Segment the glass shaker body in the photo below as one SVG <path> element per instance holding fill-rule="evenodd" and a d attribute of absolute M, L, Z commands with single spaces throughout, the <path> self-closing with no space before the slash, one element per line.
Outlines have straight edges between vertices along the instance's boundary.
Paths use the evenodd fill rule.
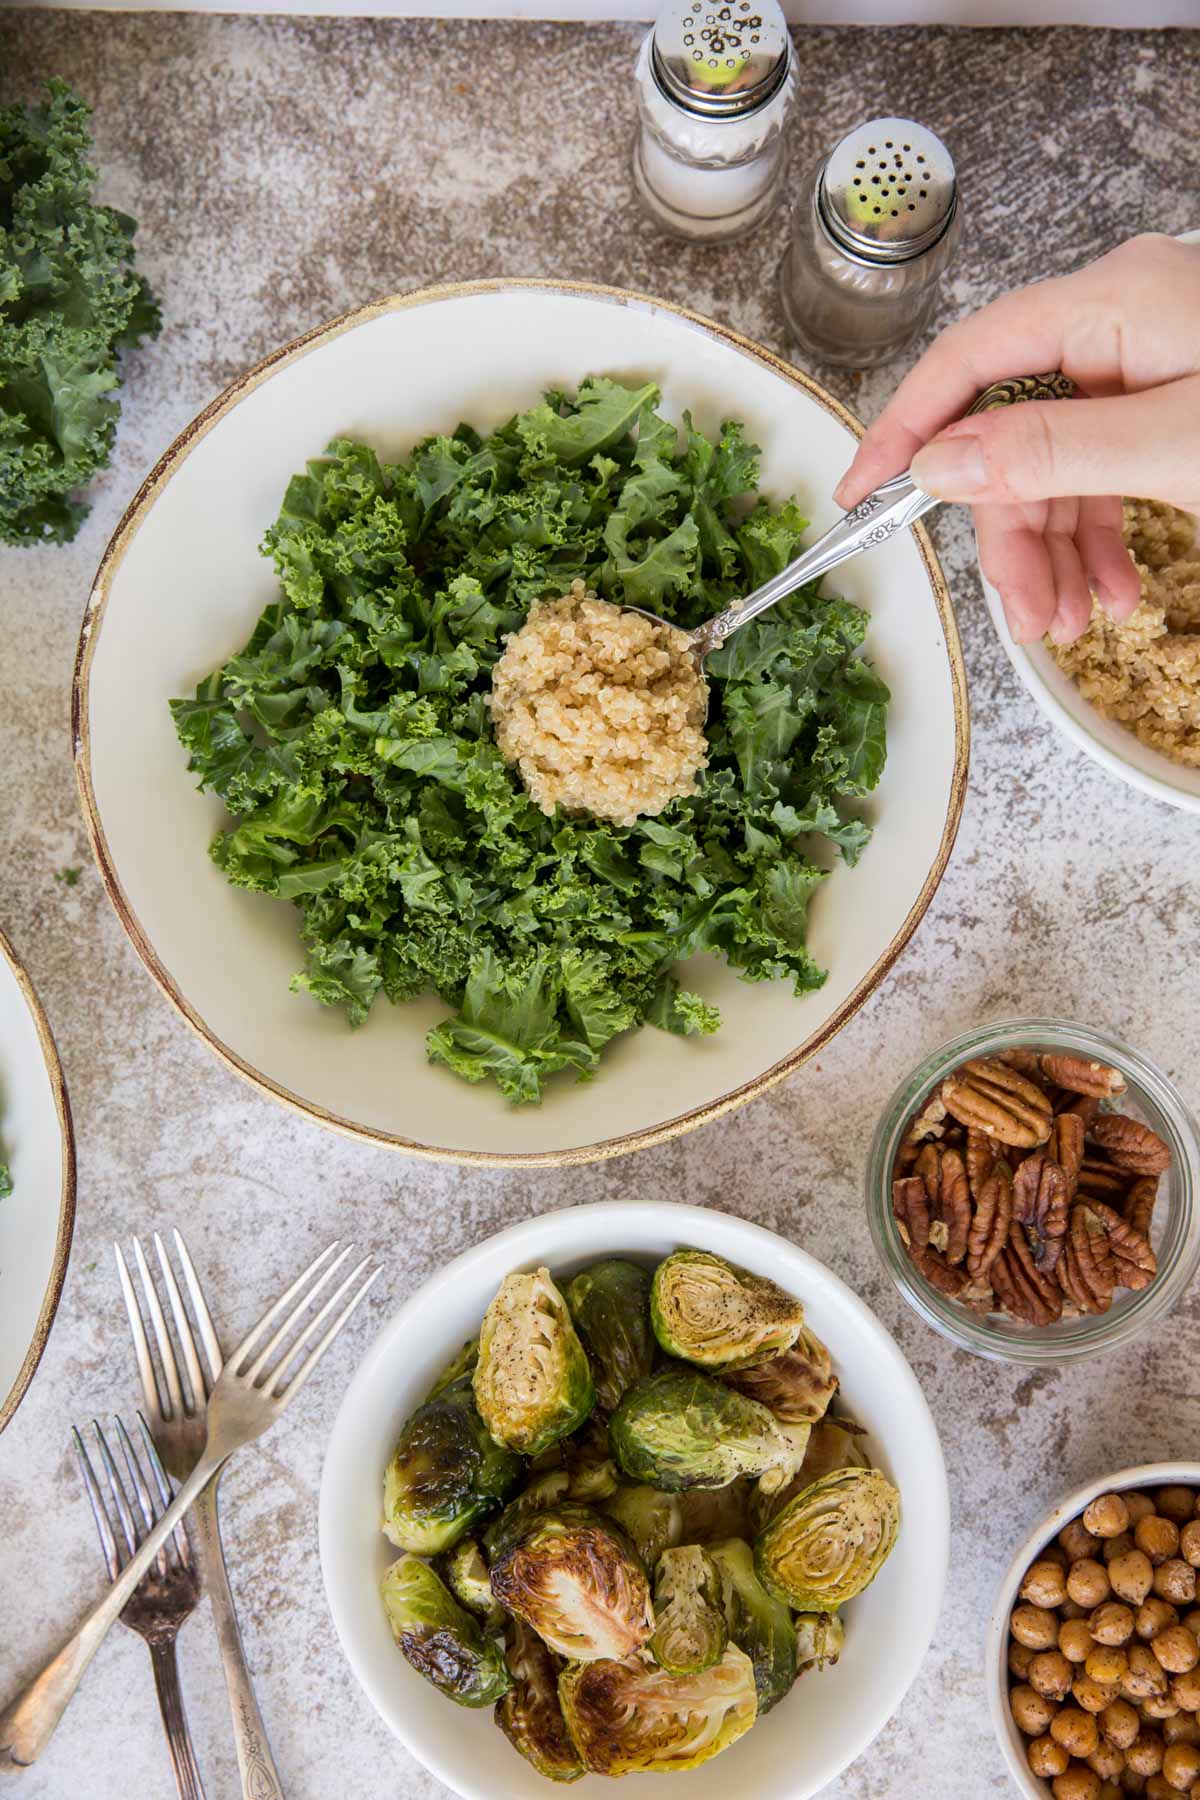
<path fill-rule="evenodd" d="M 796 202 L 791 240 L 780 270 L 781 303 L 794 343 L 814 358 L 838 366 L 869 369 L 899 355 L 929 323 L 941 279 L 958 248 L 962 221 L 957 206 L 938 242 L 911 259 L 877 263 L 843 249 L 824 226 L 817 202 L 825 166 L 822 162 L 807 176 Z"/>
<path fill-rule="evenodd" d="M 653 32 L 643 42 L 636 68 L 639 122 L 633 150 L 633 177 L 643 208 L 661 229 L 682 238 L 724 242 L 749 232 L 768 216 L 782 197 L 786 159 L 783 127 L 796 90 L 794 58 L 789 51 L 786 73 L 768 100 L 753 110 L 730 117 L 700 117 L 667 96 L 655 76 L 652 60 Z"/>

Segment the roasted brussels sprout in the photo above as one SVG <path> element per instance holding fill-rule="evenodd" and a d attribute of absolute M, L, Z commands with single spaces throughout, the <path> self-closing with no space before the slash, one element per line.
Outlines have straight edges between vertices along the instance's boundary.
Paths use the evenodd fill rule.
<path fill-rule="evenodd" d="M 572 1782 L 584 1775 L 583 1765 L 567 1730 L 558 1695 L 559 1660 L 520 1618 L 511 1619 L 507 1636 L 506 1662 L 512 1685 L 496 1706 L 495 1721 L 519 1753 L 542 1775 L 558 1782 Z"/>
<path fill-rule="evenodd" d="M 799 1614 L 795 1620 L 797 1647 L 797 1676 L 813 1668 L 821 1671 L 826 1665 L 836 1665 L 844 1645 L 844 1627 L 837 1613 Z"/>
<path fill-rule="evenodd" d="M 610 1776 L 641 1772 L 678 1772 L 697 1767 L 731 1745 L 754 1725 L 757 1709 L 753 1670 L 748 1657 L 729 1643 L 720 1661 L 704 1671 L 680 1677 L 671 1675 L 643 1651 L 619 1661 L 603 1660 L 574 1664 L 563 1670 L 559 1684 L 560 1701 L 572 1737 L 589 1772 Z"/>
<path fill-rule="evenodd" d="M 722 1377 L 729 1385 L 765 1405 L 781 1423 L 794 1426 L 813 1425 L 824 1416 L 838 1385 L 827 1348 L 810 1330 L 803 1328 L 791 1348 L 747 1368 L 728 1372 Z"/>
<path fill-rule="evenodd" d="M 695 1487 L 722 1487 L 742 1474 L 757 1474 L 788 1461 L 791 1446 L 767 1408 L 700 1372 L 676 1367 L 666 1369 L 637 1383 L 626 1393 L 610 1422 L 610 1438 L 620 1466 L 629 1477 L 669 1492 Z"/>
<path fill-rule="evenodd" d="M 496 1441 L 530 1458 L 580 1427 L 593 1408 L 594 1386 L 588 1357 L 576 1332 L 564 1300 L 545 1267 L 534 1272 L 509 1274 L 489 1307 L 481 1329 L 478 1360 L 473 1375 L 474 1395 L 482 1418 Z"/>
<path fill-rule="evenodd" d="M 384 1477 L 384 1532 L 398 1548 L 426 1556 L 451 1548 L 477 1521 L 492 1512 L 518 1481 L 521 1465 L 517 1457 L 494 1442 L 477 1411 L 469 1383 L 461 1380 L 422 1405 L 407 1421 Z"/>
<path fill-rule="evenodd" d="M 568 1479 L 567 1498 L 586 1504 L 593 1504 L 611 1497 L 616 1491 L 621 1478 L 612 1453 L 607 1424 L 598 1412 L 594 1412 L 579 1432 L 562 1442 Z"/>
<path fill-rule="evenodd" d="M 627 1260 L 612 1258 L 594 1264 L 575 1275 L 564 1288 L 564 1296 L 575 1325 L 593 1361 L 597 1404 L 607 1412 L 613 1411 L 629 1386 L 653 1370 L 656 1348 L 649 1307 L 651 1276 L 649 1271 Z"/>
<path fill-rule="evenodd" d="M 722 1604 L 721 1582 L 715 1565 L 703 1547 L 690 1545 L 667 1549 L 661 1555 L 655 1572 L 654 1593 L 655 1628 L 648 1649 L 662 1668 L 675 1675 L 695 1674 L 714 1665 L 722 1656 L 728 1636 Z"/>
<path fill-rule="evenodd" d="M 709 1548 L 722 1585 L 723 1608 L 730 1639 L 748 1656 L 753 1666 L 759 1716 L 764 1715 L 791 1691 L 797 1672 L 797 1630 L 788 1607 L 767 1592 L 755 1573 L 753 1549 L 744 1539 L 732 1538 Z"/>
<path fill-rule="evenodd" d="M 426 1399 L 431 1400 L 472 1373 L 478 1359 L 479 1339 L 475 1337 L 465 1343 L 443 1368 L 431 1386 Z"/>
<path fill-rule="evenodd" d="M 465 1537 L 438 1559 L 437 1570 L 456 1600 L 469 1612 L 484 1622 L 486 1629 L 496 1632 L 504 1625 L 504 1614 L 492 1592 L 488 1568 L 475 1537 Z"/>
<path fill-rule="evenodd" d="M 791 1347 L 804 1323 L 803 1305 L 768 1279 L 751 1274 L 710 1253 L 696 1250 L 680 1250 L 667 1257 L 654 1272 L 651 1293 L 651 1320 L 660 1345 L 670 1355 L 719 1372 L 747 1367 Z"/>
<path fill-rule="evenodd" d="M 750 1516 L 756 1533 L 764 1528 L 791 1499 L 825 1475 L 846 1467 L 869 1467 L 869 1460 L 863 1447 L 864 1431 L 850 1420 L 826 1418 L 812 1427 L 801 1467 L 778 1489 L 764 1479 L 757 1484 L 750 1501 Z"/>
<path fill-rule="evenodd" d="M 393 1635 L 410 1664 L 449 1697 L 464 1706 L 481 1707 L 497 1701 L 510 1687 L 509 1676 L 498 1650 L 477 1621 L 457 1602 L 432 1567 L 410 1553 L 391 1564 L 383 1579 L 381 1593 Z"/>
<path fill-rule="evenodd" d="M 680 1544 L 683 1536 L 681 1496 L 663 1492 L 647 1485 L 621 1485 L 600 1509 L 626 1531 L 645 1568 L 652 1569 L 664 1549 Z"/>
<path fill-rule="evenodd" d="M 682 1529 L 678 1542 L 706 1545 L 732 1537 L 753 1536 L 750 1526 L 750 1505 L 755 1484 L 747 1479 L 739 1479 L 720 1489 L 691 1489 L 679 1495 Z"/>
<path fill-rule="evenodd" d="M 565 1503 L 553 1511 L 535 1513 L 518 1522 L 511 1539 L 500 1548 L 491 1565 L 492 1590 L 502 1606 L 531 1626 L 551 1649 L 571 1659 L 622 1658 L 646 1642 L 654 1627 L 647 1576 L 631 1544 L 615 1523 L 586 1508 Z"/>
<path fill-rule="evenodd" d="M 499 1516 L 491 1520 L 482 1533 L 482 1547 L 489 1565 L 493 1562 L 501 1549 L 514 1540 L 523 1521 L 535 1514 L 555 1507 L 568 1496 L 570 1477 L 565 1465 L 537 1473 L 522 1490 L 513 1496 Z"/>
<path fill-rule="evenodd" d="M 768 1591 L 800 1612 L 832 1611 L 864 1590 L 876 1576 L 894 1546 L 899 1527 L 899 1493 L 879 1470 L 847 1468 L 826 1476 L 793 1498 L 758 1537 L 755 1549 L 756 1572 Z"/>

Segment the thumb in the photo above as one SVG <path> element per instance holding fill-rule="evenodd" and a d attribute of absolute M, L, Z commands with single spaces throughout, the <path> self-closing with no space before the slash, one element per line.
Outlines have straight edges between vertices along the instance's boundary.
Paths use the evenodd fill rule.
<path fill-rule="evenodd" d="M 942 499 L 990 503 L 1034 501 L 1063 496 L 1125 494 L 1151 495 L 1185 507 L 1195 504 L 1200 490 L 1200 377 L 1191 377 L 1137 394 L 1098 399 L 1020 403 L 956 422 L 918 451 L 911 464 L 912 477 L 922 489 Z"/>

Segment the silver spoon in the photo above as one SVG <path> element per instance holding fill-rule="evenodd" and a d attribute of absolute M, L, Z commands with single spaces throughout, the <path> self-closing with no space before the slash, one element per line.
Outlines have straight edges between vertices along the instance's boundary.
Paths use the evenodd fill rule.
<path fill-rule="evenodd" d="M 775 577 L 687 634 L 690 649 L 699 664 L 735 631 L 785 597 L 850 558 L 889 540 L 897 531 L 912 525 L 941 502 L 921 489 L 906 471 L 881 485 Z M 1059 371 L 1042 375 L 1007 379 L 989 386 L 968 409 L 966 416 L 1025 401 L 1069 398 L 1075 391 L 1074 383 Z M 621 608 L 674 631 L 682 628 L 639 607 L 628 606 Z"/>

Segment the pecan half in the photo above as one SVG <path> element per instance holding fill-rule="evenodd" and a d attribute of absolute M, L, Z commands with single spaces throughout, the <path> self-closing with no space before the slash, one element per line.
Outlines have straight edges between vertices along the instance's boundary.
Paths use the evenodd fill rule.
<path fill-rule="evenodd" d="M 1107 1236 L 1089 1207 L 1079 1204 L 1072 1209 L 1070 1224 L 1070 1246 L 1073 1265 L 1091 1301 L 1088 1311 L 1098 1312 L 1107 1310 L 1119 1280 L 1115 1260 L 1110 1253 Z"/>
<path fill-rule="evenodd" d="M 1103 1157 L 1084 1155 L 1076 1181 L 1078 1195 L 1101 1200 L 1118 1207 L 1123 1203 L 1128 1185 L 1126 1179 Z"/>
<path fill-rule="evenodd" d="M 1038 1267 L 1034 1262 L 1032 1249 L 1024 1232 L 1014 1220 L 1005 1254 L 1015 1284 L 1034 1295 L 1048 1316 L 1038 1322 L 1048 1323 L 1061 1317 L 1062 1292 L 1054 1277 Z"/>
<path fill-rule="evenodd" d="M 1138 1290 L 1147 1287 L 1157 1274 L 1156 1256 L 1146 1236 L 1137 1232 L 1131 1224 L 1103 1202 L 1091 1202 L 1089 1207 L 1106 1235 L 1108 1249 L 1115 1261 L 1117 1282 L 1131 1289 Z"/>
<path fill-rule="evenodd" d="M 1032 1325 L 1042 1326 L 1055 1322 L 1062 1314 L 1062 1294 L 1056 1288 L 1052 1297 L 1045 1296 L 1039 1284 L 1028 1280 L 1011 1243 L 994 1260 L 990 1272 L 992 1288 L 1003 1309 L 1022 1322 Z"/>
<path fill-rule="evenodd" d="M 1062 1166 L 1042 1155 L 1032 1155 L 1023 1161 L 1013 1178 L 1013 1202 L 1014 1236 L 1017 1226 L 1023 1227 L 1035 1266 L 1049 1274 L 1058 1262 L 1067 1230 L 1070 1204 L 1070 1184 Z"/>
<path fill-rule="evenodd" d="M 1068 1111 L 1056 1115 L 1045 1150 L 1046 1158 L 1061 1166 L 1073 1195 L 1084 1156 L 1085 1130 L 1083 1120 L 1078 1114 Z"/>
<path fill-rule="evenodd" d="M 1098 1293 L 1093 1293 L 1083 1275 L 1073 1241 L 1069 1237 L 1064 1252 L 1056 1271 L 1056 1275 L 1067 1299 L 1079 1314 L 1096 1314 L 1109 1310 L 1112 1299 L 1112 1288 L 1105 1291 L 1102 1286 Z"/>
<path fill-rule="evenodd" d="M 976 1192 L 976 1206 L 969 1233 L 967 1251 L 967 1270 L 973 1284 L 983 1282 L 997 1256 L 1007 1243 L 1012 1222 L 1013 1206 L 1013 1186 L 1006 1164 L 997 1162 Z"/>
<path fill-rule="evenodd" d="M 1127 1195 L 1123 1211 L 1123 1218 L 1134 1232 L 1149 1241 L 1152 1219 L 1156 1204 L 1159 1184 L 1157 1177 L 1145 1177 L 1134 1182 Z"/>
<path fill-rule="evenodd" d="M 997 1147 L 985 1132 L 975 1127 L 968 1127 L 965 1151 L 965 1161 L 970 1189 L 973 1196 L 978 1202 L 983 1187 L 995 1168 L 997 1160 Z"/>
<path fill-rule="evenodd" d="M 1047 1141 L 1052 1117 L 1049 1100 L 1042 1088 L 1011 1067 L 992 1059 L 972 1059 L 942 1081 L 942 1097 L 948 1111 L 965 1126 L 976 1126 L 1004 1144 L 1031 1149 Z"/>
<path fill-rule="evenodd" d="M 1040 1060 L 1044 1075 L 1059 1086 L 1077 1094 L 1102 1098 L 1109 1098 L 1122 1093 L 1126 1086 L 1125 1079 L 1118 1070 L 1102 1063 L 1067 1053 L 1044 1053 Z"/>
<path fill-rule="evenodd" d="M 1056 1115 L 1071 1114 L 1079 1117 L 1083 1123 L 1085 1135 L 1100 1111 L 1100 1099 L 1092 1095 L 1074 1095 L 1068 1090 L 1063 1090 L 1061 1103 L 1056 1101 L 1054 1108 Z"/>
<path fill-rule="evenodd" d="M 892 1188 L 893 1213 L 902 1240 L 911 1253 L 913 1248 L 922 1248 L 928 1245 L 930 1228 L 930 1208 L 925 1183 L 918 1176 L 907 1176 L 894 1181 Z"/>
<path fill-rule="evenodd" d="M 1105 1152 L 1113 1165 L 1138 1176 L 1152 1176 L 1161 1174 L 1170 1166 L 1171 1154 L 1168 1145 L 1145 1124 L 1126 1115 L 1112 1113 L 1099 1116 L 1092 1126 L 1091 1134 L 1094 1140 Z"/>
<path fill-rule="evenodd" d="M 994 1060 L 1014 1069 L 1039 1085 L 1043 1085 L 1042 1059 L 1036 1051 L 1022 1047 L 994 1053 Z"/>
<path fill-rule="evenodd" d="M 959 1265 L 965 1257 L 971 1217 L 971 1205 L 966 1169 L 961 1152 L 956 1148 L 927 1142 L 919 1152 L 913 1172 L 924 1184 L 928 1199 L 931 1224 L 927 1240 L 944 1255 L 951 1266 Z"/>
<path fill-rule="evenodd" d="M 948 1297 L 957 1298 L 968 1285 L 969 1277 L 964 1269 L 950 1267 L 942 1256 L 930 1246 L 910 1246 L 909 1255 L 917 1269 L 930 1284 Z"/>

